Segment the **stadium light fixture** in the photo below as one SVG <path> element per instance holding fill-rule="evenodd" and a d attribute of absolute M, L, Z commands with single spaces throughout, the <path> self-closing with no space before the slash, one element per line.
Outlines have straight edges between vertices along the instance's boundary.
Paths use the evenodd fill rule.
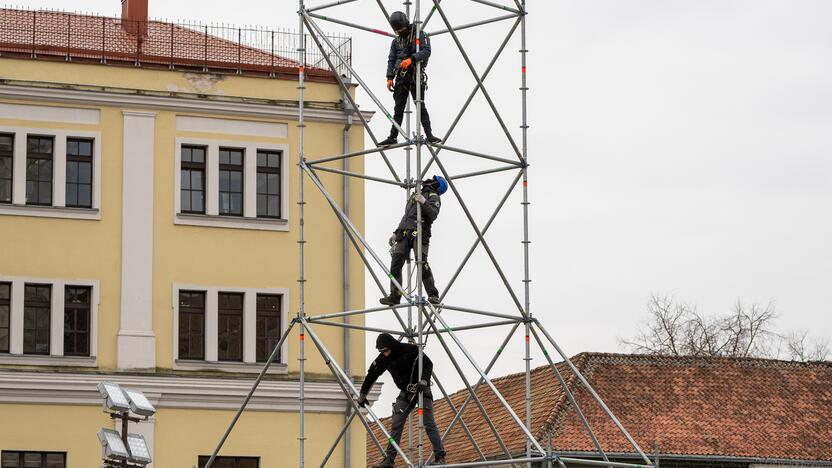
<path fill-rule="evenodd" d="M 152 462 L 152 458 L 149 449 L 143 436 L 139 434 L 128 434 L 127 439 L 127 447 L 130 454 L 130 462 L 141 465 L 145 465 Z"/>
<path fill-rule="evenodd" d="M 124 389 L 124 393 L 129 401 L 131 411 L 136 414 L 147 418 L 154 415 L 156 411 L 155 408 L 145 396 L 145 395 L 140 392 L 133 390 Z"/>
<path fill-rule="evenodd" d="M 120 386 L 114 383 L 108 382 L 100 382 L 97 386 L 99 392 L 104 399 L 104 407 L 105 411 L 119 413 L 123 413 L 130 410 L 130 404 Z"/>
<path fill-rule="evenodd" d="M 116 431 L 111 429 L 101 429 L 98 433 L 98 438 L 102 446 L 103 458 L 109 461 L 125 460 L 129 458 L 129 454 L 120 434 Z"/>

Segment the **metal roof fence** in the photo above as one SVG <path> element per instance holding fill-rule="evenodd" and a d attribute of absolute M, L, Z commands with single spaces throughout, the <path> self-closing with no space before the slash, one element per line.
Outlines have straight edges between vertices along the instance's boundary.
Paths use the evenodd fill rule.
<path fill-rule="evenodd" d="M 132 21 L 109 17 L 58 11 L 0 8 L 0 55 L 38 59 L 62 59 L 68 61 L 93 62 L 223 73 L 230 73 L 276 77 L 283 75 L 297 76 L 299 63 L 298 57 L 299 33 L 295 31 L 196 23 L 175 23 L 155 20 L 145 21 Z M 321 65 L 327 63 L 323 55 L 306 52 L 305 74 L 310 78 L 333 79 L 331 71 Z M 337 46 L 339 52 L 351 62 L 352 39 L 345 35 L 329 35 L 329 39 Z M 346 75 L 347 67 L 342 64 L 338 72 Z"/>

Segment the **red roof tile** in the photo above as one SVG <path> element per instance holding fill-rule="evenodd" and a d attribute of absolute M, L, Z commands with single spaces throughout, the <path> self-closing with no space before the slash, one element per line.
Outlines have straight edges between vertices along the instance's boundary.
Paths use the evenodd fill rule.
<path fill-rule="evenodd" d="M 204 29 L 196 26 L 188 27 L 166 22 L 149 21 L 136 24 L 115 18 L 61 12 L 0 9 L 0 52 L 44 56 L 71 57 L 75 59 L 88 59 L 156 65 L 243 71 L 266 73 L 297 74 L 298 61 L 245 44 L 263 41 L 262 48 L 269 49 L 272 45 L 276 33 L 268 37 L 269 31 L 242 30 L 235 28 L 212 27 Z M 321 68 L 307 67 L 305 71 L 310 76 L 331 77 L 332 73 Z M 234 35 L 233 40 L 210 34 L 214 32 Z M 145 34 L 134 34 L 140 28 Z"/>
<path fill-rule="evenodd" d="M 663 455 L 689 455 L 831 461 L 832 456 L 832 363 L 802 363 L 757 359 L 698 358 L 582 353 L 572 360 L 647 454 L 658 452 Z M 545 444 L 547 430 L 551 428 L 553 449 L 560 452 L 593 452 L 595 448 L 549 367 L 543 366 L 532 370 L 532 427 L 539 440 Z M 561 362 L 558 366 L 605 450 L 612 453 L 635 453 L 630 445 L 565 365 Z M 525 442 L 521 431 L 484 385 L 477 392 L 512 454 L 519 456 L 525 452 Z M 486 456 L 490 458 L 500 457 L 502 452 L 475 405 L 470 404 L 462 416 Z M 524 373 L 494 379 L 494 383 L 522 419 L 524 413 Z M 448 462 L 475 461 L 478 457 L 464 431 L 457 424 L 447 439 Z M 443 431 L 454 416 L 446 400 L 435 401 L 437 423 Z M 469 392 L 465 390 L 450 395 L 451 402 L 458 408 Z M 368 436 L 368 458 L 375 461 L 377 453 Z"/>

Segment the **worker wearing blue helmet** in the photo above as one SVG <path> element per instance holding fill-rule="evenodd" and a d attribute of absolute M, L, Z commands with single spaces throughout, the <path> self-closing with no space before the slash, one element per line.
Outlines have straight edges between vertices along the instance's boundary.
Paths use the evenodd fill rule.
<path fill-rule="evenodd" d="M 447 191 L 448 185 L 447 180 L 440 176 L 435 176 L 422 182 L 421 194 L 414 193 L 407 201 L 404 214 L 397 228 L 389 239 L 392 255 L 390 271 L 397 283 L 402 284 L 402 270 L 411 250 L 416 254 L 417 238 L 417 204 L 421 205 L 422 235 L 422 281 L 430 303 L 439 304 L 439 294 L 435 284 L 433 274 L 428 261 L 429 244 L 432 224 L 438 216 L 441 206 L 441 195 Z M 390 306 L 399 304 L 402 294 L 391 280 L 390 294 L 380 299 L 381 304 Z"/>

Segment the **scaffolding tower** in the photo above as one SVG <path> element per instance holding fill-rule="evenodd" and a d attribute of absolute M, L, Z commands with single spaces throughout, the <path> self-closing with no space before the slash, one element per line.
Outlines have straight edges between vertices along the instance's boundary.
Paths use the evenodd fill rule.
<path fill-rule="evenodd" d="M 459 408 L 454 407 L 434 372 L 433 379 L 456 415 L 442 433 L 443 442 L 456 425 L 460 426 L 480 459 L 440 466 L 451 468 L 539 464 L 543 466 L 566 468 L 566 464 L 623 468 L 656 468 L 649 458 L 530 309 L 529 247 L 528 146 L 526 59 L 526 0 L 455 0 L 462 3 L 486 5 L 502 12 L 499 16 L 453 26 L 440 0 L 409 0 L 402 1 L 406 14 L 414 22 L 417 37 L 437 14 L 444 27 L 426 33 L 432 38 L 449 37 L 476 83 L 439 144 L 429 143 L 422 134 L 421 119 L 422 85 L 421 62 L 415 62 L 416 98 L 407 104 L 406 119 L 400 126 L 335 44 L 325 34 L 317 22 L 325 21 L 388 38 L 396 38 L 390 32 L 340 19 L 320 12 L 356 2 L 376 3 L 386 19 L 390 16 L 382 0 L 337 0 L 309 7 L 306 0 L 299 0 L 298 160 L 299 248 L 299 308 L 296 316 L 285 330 L 216 447 L 205 468 L 210 467 L 285 341 L 296 327 L 299 340 L 299 467 L 306 467 L 304 418 L 306 339 L 321 355 L 350 405 L 344 424 L 319 466 L 324 467 L 356 418 L 361 422 L 381 455 L 385 455 L 384 441 L 393 445 L 401 461 L 409 467 L 421 468 L 433 461 L 423 453 L 423 416 L 420 410 L 410 420 L 410 437 L 416 419 L 418 439 L 416 454 L 397 445 L 372 408 L 359 407 L 356 401 L 359 394 L 349 371 L 339 364 L 314 329 L 322 325 L 376 332 L 387 332 L 418 345 L 418 374 L 422 374 L 422 354 L 427 338 L 433 334 L 463 382 L 468 395 Z M 477 237 L 441 294 L 439 306 L 424 298 L 421 270 L 423 259 L 421 230 L 417 230 L 415 259 L 407 261 L 406 285 L 398 283 L 382 259 L 351 220 L 346 206 L 339 205 L 318 175 L 318 171 L 339 174 L 344 182 L 343 204 L 348 203 L 348 180 L 353 177 L 403 188 L 407 197 L 421 193 L 421 182 L 434 164 L 441 173 Z M 345 252 L 351 244 L 382 294 L 387 294 L 384 282 L 389 278 L 404 300 L 404 304 L 308 316 L 304 303 L 305 285 L 304 187 L 307 180 L 321 193 L 343 228 Z M 358 117 L 374 146 L 369 149 L 351 152 L 345 143 L 343 153 L 313 160 L 307 159 L 304 152 L 304 101 L 307 37 L 311 40 L 338 81 L 350 117 Z M 531 351 L 533 343 L 541 351 L 596 450 L 584 456 L 562 456 L 553 450 L 550 440 L 545 448 L 532 432 Z M 515 307 L 509 312 L 495 312 L 448 304 L 442 301 L 478 246 L 482 246 Z M 523 292 L 518 296 L 484 236 L 516 188 L 522 191 Z M 511 133 L 484 83 L 511 39 L 519 37 L 521 120 L 519 144 Z M 484 97 L 512 150 L 510 158 L 446 144 L 477 93 Z M 524 415 L 517 414 L 488 376 L 506 345 L 521 325 L 524 331 L 525 390 Z M 638 455 L 639 463 L 612 462 L 565 380 L 574 378 L 594 400 Z M 512 170 L 515 176 L 485 224 L 481 226 L 475 220 L 454 181 Z M 482 73 L 478 73 L 456 32 L 506 21 L 512 25 Z M 476 391 L 485 384 L 525 437 L 525 454 L 511 453 Z M 383 148 L 349 91 L 353 79 L 405 141 Z M 507 336 L 485 367 L 476 360 L 457 333 L 465 329 L 508 328 Z M 488 458 L 461 417 L 469 404 L 475 404 L 503 453 Z M 472 157 L 493 166 L 462 174 L 450 174 L 439 155 L 443 151 Z M 394 315 L 402 329 L 390 330 L 349 323 L 349 317 L 385 311 Z M 390 174 L 376 175 L 349 171 L 349 158 L 377 155 L 383 160 Z M 446 310 L 475 315 L 483 321 L 473 325 L 451 327 L 442 312 Z M 466 377 L 451 345 L 457 349 L 480 377 L 473 385 Z M 397 173 L 388 152 L 404 150 L 405 172 L 403 178 Z M 563 373 L 547 349 L 553 349 L 573 376 Z M 324 164 L 336 161 L 342 162 L 340 170 Z M 421 206 L 417 204 L 417 225 L 421 225 Z M 382 441 L 374 433 L 373 426 L 385 437 Z M 418 393 L 418 408 L 423 406 L 422 394 Z M 406 309 L 407 320 L 400 313 Z"/>

